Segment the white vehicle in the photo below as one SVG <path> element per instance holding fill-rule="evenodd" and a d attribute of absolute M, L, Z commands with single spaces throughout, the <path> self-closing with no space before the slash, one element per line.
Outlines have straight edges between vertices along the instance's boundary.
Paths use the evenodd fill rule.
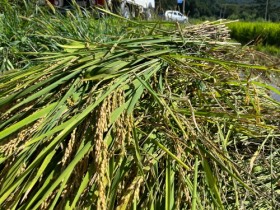
<path fill-rule="evenodd" d="M 165 13 L 165 19 L 171 21 L 183 22 L 184 23 L 188 22 L 188 17 L 184 15 L 180 12 L 179 11 L 167 10 Z"/>

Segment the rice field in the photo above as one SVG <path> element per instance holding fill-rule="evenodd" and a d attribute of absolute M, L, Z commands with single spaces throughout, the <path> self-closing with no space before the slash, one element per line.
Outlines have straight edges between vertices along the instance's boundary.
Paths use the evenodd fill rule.
<path fill-rule="evenodd" d="M 236 23 L 232 23 L 228 24 L 229 27 L 231 31 L 231 37 L 236 40 L 244 44 L 266 45 L 280 47 L 280 23 L 264 22 L 234 22 Z"/>
<path fill-rule="evenodd" d="M 0 0 L 4 10 L 0 30 L 1 55 L 0 53 L 0 209 L 96 209 L 105 210 L 144 209 L 148 210 L 175 209 L 208 210 L 217 209 L 280 209 L 280 203 L 280 102 L 271 97 L 271 93 L 280 95 L 280 91 L 272 83 L 271 75 L 280 76 L 280 61 L 275 58 L 242 46 L 229 38 L 226 22 L 215 21 L 191 26 L 160 22 L 146 22 L 139 20 L 128 20 L 108 12 L 103 19 L 96 19 L 95 11 L 73 10 L 61 15 L 55 8 L 40 7 L 26 3 L 22 8 Z"/>

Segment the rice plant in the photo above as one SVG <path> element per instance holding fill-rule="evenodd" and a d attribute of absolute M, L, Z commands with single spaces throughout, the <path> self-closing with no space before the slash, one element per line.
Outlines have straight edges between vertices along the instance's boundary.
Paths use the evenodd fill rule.
<path fill-rule="evenodd" d="M 236 23 L 231 23 L 228 25 L 232 32 L 231 33 L 232 38 L 233 38 L 244 44 L 253 44 L 251 43 L 258 45 L 258 44 L 275 46 L 279 47 L 280 45 L 279 41 L 280 33 L 280 24 L 278 23 L 264 22 L 234 22 Z"/>
<path fill-rule="evenodd" d="M 270 72 L 279 75 L 279 64 L 264 57 L 268 65 L 253 64 L 251 55 L 236 43 L 229 41 L 227 36 L 219 36 L 227 33 L 223 22 L 206 23 L 208 30 L 202 31 L 201 25 L 184 28 L 176 23 L 173 28 L 163 23 L 146 23 L 114 17 L 96 20 L 89 15 L 70 12 L 68 17 L 43 13 L 40 19 L 36 16 L 28 18 L 28 24 L 36 25 L 36 30 L 27 37 L 31 40 L 43 39 L 47 50 L 33 50 L 21 52 L 29 66 L 2 72 L 0 79 L 0 206 L 5 209 L 255 209 L 279 207 L 279 127 L 280 103 L 269 96 L 270 92 L 280 94 L 279 90 L 268 83 L 263 73 Z M 78 20 L 86 15 L 87 21 Z"/>

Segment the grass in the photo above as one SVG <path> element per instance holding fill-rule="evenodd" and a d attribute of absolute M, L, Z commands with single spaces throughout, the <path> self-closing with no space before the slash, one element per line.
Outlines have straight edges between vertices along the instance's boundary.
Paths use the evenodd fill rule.
<path fill-rule="evenodd" d="M 1 30 L 1 41 L 14 68 L 4 65 L 0 79 L 0 206 L 6 209 L 211 209 L 244 209 L 279 208 L 279 112 L 280 103 L 269 96 L 269 90 L 279 94 L 278 90 L 258 79 L 271 72 L 278 75 L 280 70 L 277 62 L 259 54 L 256 60 L 254 52 L 239 47 L 232 42 L 215 40 L 199 27 L 184 27 L 180 25 L 160 22 L 151 23 L 126 20 L 115 16 L 97 20 L 89 13 L 82 13 L 78 10 L 70 12 L 65 16 L 41 8 L 26 10 L 9 9 L 11 5 L 5 2 L 5 26 L 15 25 Z M 224 27 L 216 22 L 213 27 Z M 13 46 L 9 43 L 19 40 Z M 25 37 L 26 42 L 20 41 Z"/>
<path fill-rule="evenodd" d="M 236 22 L 228 24 L 228 25 L 231 31 L 231 37 L 244 45 L 254 45 L 256 50 L 263 52 L 270 55 L 279 57 L 280 53 L 279 36 L 280 38 L 280 24 L 278 23 L 264 22 Z"/>
<path fill-rule="evenodd" d="M 280 57 L 280 48 L 276 46 L 270 45 L 257 45 L 255 49 L 257 50 L 265 53 L 268 54 L 275 56 Z"/>
<path fill-rule="evenodd" d="M 280 33 L 280 24 L 278 23 L 264 22 L 234 22 L 236 23 L 231 23 L 228 25 L 231 31 L 231 37 L 236 40 L 244 44 L 252 43 L 256 45 L 260 44 L 263 45 L 267 45 L 279 47 L 280 45 L 279 41 Z"/>

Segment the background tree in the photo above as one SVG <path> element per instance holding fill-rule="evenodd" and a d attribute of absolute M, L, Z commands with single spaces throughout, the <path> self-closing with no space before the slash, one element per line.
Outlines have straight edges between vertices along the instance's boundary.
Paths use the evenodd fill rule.
<path fill-rule="evenodd" d="M 204 17 L 209 17 L 224 18 L 233 17 L 236 19 L 255 20 L 259 18 L 275 21 L 279 20 L 280 14 L 280 3 L 276 0 L 250 0 L 252 1 L 236 0 L 186 0 L 185 5 L 185 11 L 189 16 L 197 18 Z M 177 9 L 177 0 L 167 1 L 169 0 L 156 0 L 156 4 L 158 9 L 164 11 L 168 9 Z M 181 11 L 184 9 L 180 9 Z"/>
<path fill-rule="evenodd" d="M 227 0 L 225 1 L 224 2 L 223 7 L 226 7 L 226 11 L 223 13 L 223 17 L 227 18 L 240 19 L 252 21 L 260 19 L 262 19 L 275 22 L 280 20 L 280 2 L 276 0 L 253 0 L 249 1 L 239 0 Z"/>
<path fill-rule="evenodd" d="M 221 5 L 224 3 L 224 0 L 186 0 L 184 9 L 186 13 L 187 13 L 192 17 L 196 17 L 198 18 L 202 16 L 208 16 L 208 17 L 212 16 L 219 17 Z M 165 0 L 156 0 L 157 10 L 164 10 L 164 11 L 168 9 L 176 9 L 177 5 L 177 0 L 171 0 L 173 1 Z M 184 8 L 180 9 L 183 10 L 183 9 Z"/>

